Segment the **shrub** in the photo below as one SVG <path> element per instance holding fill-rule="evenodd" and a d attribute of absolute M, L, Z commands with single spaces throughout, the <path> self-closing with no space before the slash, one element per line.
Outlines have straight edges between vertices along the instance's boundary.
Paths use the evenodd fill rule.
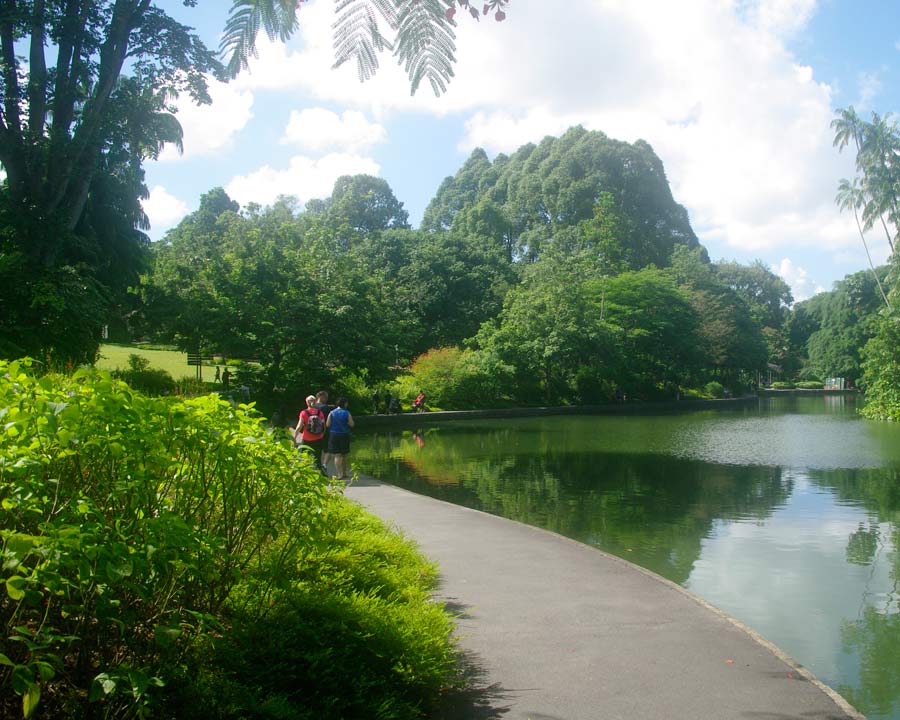
<path fill-rule="evenodd" d="M 196 643 L 220 631 L 227 599 L 246 569 L 263 560 L 274 545 L 286 551 L 299 546 L 316 529 L 325 488 L 286 443 L 273 443 L 258 419 L 212 395 L 190 400 L 144 397 L 106 374 L 85 369 L 70 376 L 35 377 L 27 362 L 0 362 L 0 411 L 5 429 L 0 437 L 0 515 L 5 591 L 0 600 L 5 641 L 0 663 L 0 685 L 20 695 L 27 716 L 44 694 L 56 716 L 78 717 L 83 703 L 103 700 L 106 717 L 135 713 L 165 681 L 178 659 Z M 0 701 L 0 715 L 9 716 L 8 701 Z"/>
<path fill-rule="evenodd" d="M 704 387 L 704 393 L 709 397 L 720 399 L 725 396 L 725 389 L 723 385 L 716 381 L 710 381 Z"/>
<path fill-rule="evenodd" d="M 436 577 L 435 568 L 421 557 L 410 542 L 386 532 L 382 523 L 353 505 L 337 500 L 325 504 L 327 537 L 303 554 L 298 573 L 287 582 L 271 610 L 260 612 L 252 582 L 245 589 L 251 602 L 242 605 L 233 630 L 211 653 L 199 683 L 186 677 L 168 710 L 176 717 L 201 717 L 218 720 L 277 718 L 296 720 L 323 720 L 354 717 L 402 720 L 423 716 L 452 678 L 454 666 L 450 636 L 452 626 L 446 614 L 427 599 Z"/>
<path fill-rule="evenodd" d="M 805 389 L 822 390 L 824 386 L 824 383 L 820 381 L 800 381 L 795 384 L 796 388 L 801 389 Z"/>
<path fill-rule="evenodd" d="M 461 409 L 493 407 L 503 403 L 504 387 L 509 387 L 509 383 L 504 381 L 510 377 L 510 369 L 485 352 L 461 349 L 456 346 L 430 350 L 416 358 L 410 368 L 410 373 L 405 382 L 401 379 L 399 387 L 403 401 L 411 401 L 420 389 L 425 391 L 429 406 L 451 409 Z"/>
<path fill-rule="evenodd" d="M 5 641 L 0 659 L 0 717 L 32 714 L 39 703 L 44 717 L 163 718 L 410 718 L 427 716 L 429 706 L 451 679 L 453 663 L 449 616 L 427 598 L 436 572 L 410 545 L 327 487 L 281 436 L 265 428 L 251 408 L 233 406 L 214 394 L 191 399 L 145 397 L 103 373 L 86 369 L 71 375 L 37 377 L 26 361 L 0 364 L 0 536 L 2 556 L 0 611 Z"/>
<path fill-rule="evenodd" d="M 771 384 L 771 388 L 777 390 L 785 390 L 794 389 L 796 385 L 792 382 L 784 381 L 776 381 Z"/>

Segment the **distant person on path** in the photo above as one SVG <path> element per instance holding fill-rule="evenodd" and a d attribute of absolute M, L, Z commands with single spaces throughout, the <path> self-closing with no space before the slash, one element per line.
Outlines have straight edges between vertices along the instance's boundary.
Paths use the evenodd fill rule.
<path fill-rule="evenodd" d="M 326 420 L 326 428 L 323 440 L 323 453 L 321 461 L 323 467 L 327 467 L 329 459 L 328 444 L 329 431 L 327 424 L 327 418 L 333 408 L 328 402 L 329 394 L 326 390 L 321 390 L 316 393 L 316 398 L 315 407 L 321 411 L 324 415 Z"/>
<path fill-rule="evenodd" d="M 389 414 L 391 410 L 391 406 L 392 398 L 390 391 L 386 390 L 383 397 L 384 409 L 384 414 Z"/>
<path fill-rule="evenodd" d="M 224 391 L 229 391 L 229 383 L 231 374 L 227 366 L 221 376 L 221 379 Z"/>
<path fill-rule="evenodd" d="M 219 365 L 216 365 L 215 372 L 215 377 L 214 379 L 215 383 L 219 383 L 221 380 L 221 374 Z"/>
<path fill-rule="evenodd" d="M 388 409 L 388 414 L 399 414 L 400 410 L 399 396 L 394 396 L 390 398 L 390 403 Z"/>
<path fill-rule="evenodd" d="M 413 406 L 416 412 L 425 412 L 425 399 L 426 397 L 424 391 L 420 391 L 414 402 Z"/>
<path fill-rule="evenodd" d="M 335 472 L 335 477 L 340 480 L 347 480 L 347 457 L 350 451 L 350 434 L 354 424 L 352 416 L 347 408 L 348 402 L 347 397 L 340 397 L 337 401 L 337 407 L 330 412 L 325 425 L 329 429 L 328 452 L 334 458 Z"/>
<path fill-rule="evenodd" d="M 372 410 L 373 414 L 378 414 L 380 405 L 381 397 L 377 388 L 372 395 Z"/>
<path fill-rule="evenodd" d="M 299 413 L 298 421 L 293 435 L 295 444 L 300 449 L 308 448 L 314 456 L 314 465 L 319 472 L 326 473 L 322 461 L 323 452 L 325 445 L 325 430 L 326 416 L 316 405 L 316 396 L 310 394 L 305 400 L 307 407 Z"/>

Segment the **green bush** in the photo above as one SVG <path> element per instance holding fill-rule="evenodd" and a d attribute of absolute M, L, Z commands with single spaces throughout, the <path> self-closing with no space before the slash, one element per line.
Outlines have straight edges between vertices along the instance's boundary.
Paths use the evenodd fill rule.
<path fill-rule="evenodd" d="M 784 381 L 776 381 L 771 384 L 771 388 L 775 390 L 785 390 L 794 389 L 796 385 L 792 382 Z"/>
<path fill-rule="evenodd" d="M 176 384 L 171 375 L 166 370 L 150 368 L 150 360 L 137 354 L 130 354 L 128 358 L 129 366 L 128 370 L 120 370 L 116 372 L 117 377 L 123 380 L 133 389 L 148 395 L 158 396 L 170 394 L 175 390 Z"/>
<path fill-rule="evenodd" d="M 272 703 L 268 717 L 308 716 L 280 714 L 299 699 L 281 696 L 276 679 L 272 688 L 229 685 L 228 673 L 239 666 L 241 678 L 293 662 L 282 654 L 304 638 L 320 640 L 307 665 L 298 655 L 294 674 L 311 687 L 324 666 L 336 677 L 353 678 L 363 650 L 351 656 L 335 643 L 351 643 L 384 654 L 384 663 L 371 671 L 369 685 L 382 687 L 384 704 L 414 709 L 446 680 L 449 622 L 441 611 L 425 600 L 432 575 L 409 549 L 380 552 L 378 547 L 398 544 L 375 531 L 328 488 L 288 444 L 263 426 L 257 414 L 210 395 L 191 399 L 146 397 L 106 374 L 84 369 L 71 376 L 37 376 L 24 361 L 0 364 L 0 537 L 3 557 L 0 608 L 4 637 L 0 666 L 0 716 L 31 715 L 39 704 L 45 717 L 187 717 L 176 710 L 196 674 L 210 688 L 238 687 L 244 709 L 254 697 Z M 341 717 L 328 710 L 346 702 L 334 684 L 335 699 L 322 689 L 309 717 Z M 345 629 L 334 637 L 316 624 L 326 620 Z M 259 643 L 261 626 L 279 628 Z M 262 666 L 241 665 L 261 657 Z"/>
<path fill-rule="evenodd" d="M 704 387 L 704 393 L 709 397 L 720 399 L 725 396 L 725 389 L 723 385 L 716 381 L 710 381 Z"/>
<path fill-rule="evenodd" d="M 168 709 L 174 717 L 202 717 L 214 720 L 278 718 L 282 720 L 324 720 L 344 718 L 379 718 L 383 720 L 403 720 L 424 716 L 453 677 L 454 665 L 450 635 L 453 626 L 444 612 L 427 598 L 437 575 L 433 566 L 422 559 L 411 543 L 386 532 L 381 522 L 362 512 L 357 506 L 337 501 L 326 504 L 328 537 L 304 553 L 298 575 L 285 584 L 272 609 L 261 613 L 256 602 L 245 603 L 232 632 L 221 641 L 207 660 L 199 681 L 187 676 Z M 250 601 L 255 595 L 251 583 L 246 589 Z"/>
<path fill-rule="evenodd" d="M 824 386 L 824 383 L 820 381 L 800 381 L 795 384 L 796 388 L 803 389 L 822 390 Z"/>
<path fill-rule="evenodd" d="M 433 408 L 460 409 L 495 407 L 504 404 L 504 387 L 509 387 L 510 369 L 485 352 L 466 350 L 455 347 L 431 349 L 417 358 L 411 365 L 409 375 L 399 380 L 400 397 L 409 404 L 421 389 L 426 393 L 428 406 Z"/>

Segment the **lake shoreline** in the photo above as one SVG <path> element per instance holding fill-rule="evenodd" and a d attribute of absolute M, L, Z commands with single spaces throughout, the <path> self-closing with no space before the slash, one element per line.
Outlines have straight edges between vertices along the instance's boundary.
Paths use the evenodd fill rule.
<path fill-rule="evenodd" d="M 384 427 L 415 427 L 428 424 L 462 420 L 537 417 L 560 415 L 628 415 L 665 414 L 714 409 L 732 409 L 752 406 L 760 400 L 758 395 L 749 395 L 736 398 L 716 399 L 690 399 L 674 401 L 613 403 L 593 405 L 499 408 L 474 410 L 430 411 L 422 413 L 408 412 L 396 414 L 354 414 L 357 428 Z"/>

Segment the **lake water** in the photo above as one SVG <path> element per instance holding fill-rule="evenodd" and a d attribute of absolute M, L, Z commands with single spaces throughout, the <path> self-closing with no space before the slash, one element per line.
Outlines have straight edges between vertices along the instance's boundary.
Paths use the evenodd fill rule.
<path fill-rule="evenodd" d="M 853 396 L 764 399 L 744 409 L 637 416 L 573 416 L 453 422 L 405 432 L 358 433 L 353 446 L 352 463 L 360 470 L 408 489 L 558 532 L 632 561 L 676 582 L 747 624 L 795 658 L 871 718 L 900 720 L 900 425 L 860 420 Z"/>

